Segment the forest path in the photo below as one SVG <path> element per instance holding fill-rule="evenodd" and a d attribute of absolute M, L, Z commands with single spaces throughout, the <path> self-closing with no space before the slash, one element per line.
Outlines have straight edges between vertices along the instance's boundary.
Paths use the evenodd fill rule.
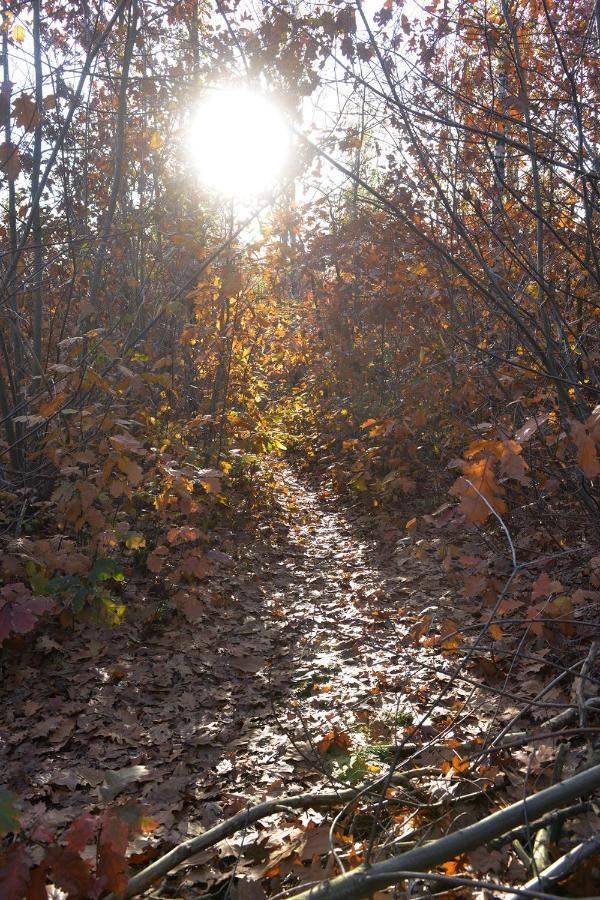
<path fill-rule="evenodd" d="M 138 764 L 148 768 L 139 782 L 120 786 L 146 806 L 160 827 L 146 841 L 161 847 L 189 838 L 238 807 L 265 797 L 311 789 L 350 778 L 361 779 L 377 769 L 377 757 L 366 770 L 369 754 L 396 742 L 411 719 L 420 718 L 430 701 L 431 679 L 444 678 L 442 656 L 437 677 L 428 670 L 433 651 L 422 650 L 410 632 L 425 606 L 444 604 L 443 572 L 429 559 L 418 561 L 408 546 L 383 545 L 375 534 L 365 535 L 365 514 L 343 505 L 332 491 L 312 484 L 278 461 L 262 473 L 271 480 L 269 503 L 245 535 L 231 535 L 229 545 L 234 563 L 218 565 L 206 585 L 202 606 L 149 626 L 131 613 L 126 623 L 110 632 L 84 624 L 71 632 L 56 626 L 21 648 L 19 662 L 6 660 L 0 694 L 0 727 L 5 738 L 0 747 L 3 781 L 25 799 L 24 828 L 43 844 L 51 828 L 62 829 L 82 811 L 105 805 L 102 784 L 107 775 Z M 256 878 L 269 869 L 278 853 L 289 858 L 306 835 L 302 829 L 288 830 L 238 864 L 238 874 Z M 195 889 L 208 889 L 222 879 L 228 850 L 221 848 L 184 876 Z M 144 576 L 128 585 L 133 609 L 144 610 Z"/>
<path fill-rule="evenodd" d="M 385 715 L 391 720 L 395 717 L 394 706 L 399 708 L 419 667 L 413 646 L 409 655 L 402 648 L 414 643 L 408 634 L 425 607 L 442 602 L 445 592 L 439 567 L 416 559 L 407 542 L 383 544 L 375 532 L 367 530 L 368 517 L 359 503 L 352 507 L 342 504 L 333 490 L 312 484 L 284 465 L 277 474 L 275 494 L 282 512 L 281 519 L 289 522 L 288 545 L 282 549 L 273 548 L 290 575 L 287 602 L 287 619 L 297 633 L 292 688 L 315 694 L 313 706 L 326 710 L 320 726 L 334 722 L 337 715 L 343 720 L 352 719 L 356 708 L 379 697 Z"/>

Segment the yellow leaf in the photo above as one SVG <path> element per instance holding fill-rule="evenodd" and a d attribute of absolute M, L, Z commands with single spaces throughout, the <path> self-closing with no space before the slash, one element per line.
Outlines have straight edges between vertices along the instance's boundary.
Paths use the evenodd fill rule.
<path fill-rule="evenodd" d="M 144 535 L 140 533 L 136 532 L 131 532 L 126 536 L 125 543 L 127 548 L 132 549 L 139 549 L 146 546 L 146 541 Z"/>
<path fill-rule="evenodd" d="M 103 599 L 103 606 L 102 617 L 107 624 L 114 625 L 120 624 L 125 614 L 126 609 L 126 605 L 116 603 L 108 599 Z"/>
<path fill-rule="evenodd" d="M 24 28 L 20 23 L 16 23 L 12 30 L 12 36 L 16 43 L 22 43 L 25 39 L 26 33 Z"/>

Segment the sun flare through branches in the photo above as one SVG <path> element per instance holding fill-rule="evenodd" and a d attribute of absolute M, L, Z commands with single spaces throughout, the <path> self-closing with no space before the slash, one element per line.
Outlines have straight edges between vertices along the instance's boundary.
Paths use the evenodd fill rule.
<path fill-rule="evenodd" d="M 190 155 L 201 182 L 218 193 L 232 198 L 247 199 L 259 196 L 274 187 L 283 173 L 290 151 L 290 132 L 282 112 L 275 102 L 258 93 L 244 87 L 217 89 L 201 102 L 191 121 L 188 137 L 188 146 Z"/>

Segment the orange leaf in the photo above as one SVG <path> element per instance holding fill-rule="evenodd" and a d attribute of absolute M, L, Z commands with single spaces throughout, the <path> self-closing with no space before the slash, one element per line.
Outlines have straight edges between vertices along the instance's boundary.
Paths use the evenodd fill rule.
<path fill-rule="evenodd" d="M 489 633 L 493 640 L 496 641 L 501 640 L 504 634 L 502 628 L 497 624 L 493 624 L 489 626 Z"/>
<path fill-rule="evenodd" d="M 464 475 L 458 478 L 451 487 L 450 494 L 460 497 L 460 508 L 468 520 L 475 523 L 483 524 L 491 513 L 488 504 L 501 515 L 506 511 L 506 505 L 503 499 L 504 489 L 497 483 L 493 468 L 493 453 L 468 463 L 463 461 L 459 463 Z M 477 442 L 481 444 L 486 442 Z"/>

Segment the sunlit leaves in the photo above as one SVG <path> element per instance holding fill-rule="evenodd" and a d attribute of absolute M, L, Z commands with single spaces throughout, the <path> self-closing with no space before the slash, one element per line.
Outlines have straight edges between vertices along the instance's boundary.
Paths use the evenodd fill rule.
<path fill-rule="evenodd" d="M 22 24 L 16 22 L 12 29 L 11 34 L 14 41 L 19 44 L 24 42 L 26 35 L 25 29 Z"/>
<path fill-rule="evenodd" d="M 347 733 L 336 728 L 334 728 L 325 733 L 318 743 L 317 748 L 321 754 L 330 753 L 346 752 L 350 747 L 352 742 L 350 737 Z"/>
<path fill-rule="evenodd" d="M 102 789 L 102 796 L 105 801 L 110 802 L 129 785 L 147 776 L 149 771 L 147 767 L 142 765 L 135 765 L 116 770 L 110 770 L 106 772 Z"/>
<path fill-rule="evenodd" d="M 128 549 L 137 550 L 142 548 L 146 546 L 146 541 L 145 537 L 142 533 L 136 532 L 129 532 L 125 537 L 125 545 Z"/>
<path fill-rule="evenodd" d="M 205 469 L 196 471 L 196 476 L 204 488 L 209 493 L 218 493 L 221 488 L 221 484 L 223 473 L 215 469 Z"/>
<path fill-rule="evenodd" d="M 506 504 L 503 498 L 504 490 L 497 482 L 492 458 L 487 455 L 474 461 L 460 464 L 464 476 L 457 479 L 450 489 L 450 493 L 460 498 L 460 509 L 469 521 L 479 523 L 485 522 L 493 510 L 501 514 L 506 512 Z"/>

